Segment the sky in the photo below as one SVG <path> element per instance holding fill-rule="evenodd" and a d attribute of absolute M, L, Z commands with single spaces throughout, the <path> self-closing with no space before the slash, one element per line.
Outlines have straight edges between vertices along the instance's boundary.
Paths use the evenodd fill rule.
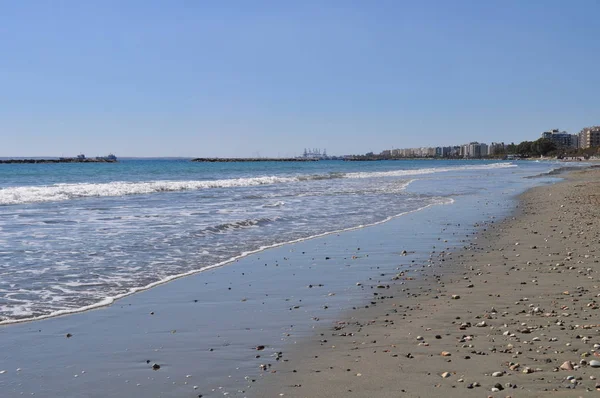
<path fill-rule="evenodd" d="M 260 1 L 160 1 L 146 0 L 32 1 L 0 1 L 0 156 L 73 156 L 81 152 L 94 157 L 112 152 L 119 156 L 220 156 L 299 156 L 305 148 L 326 148 L 329 154 L 355 154 L 404 147 L 455 145 L 471 142 L 537 140 L 541 132 L 556 127 L 574 134 L 586 126 L 600 124 L 600 30 L 596 21 L 600 11 L 599 0 L 556 1 L 550 0 L 431 1 L 385 0 L 363 1 Z"/>

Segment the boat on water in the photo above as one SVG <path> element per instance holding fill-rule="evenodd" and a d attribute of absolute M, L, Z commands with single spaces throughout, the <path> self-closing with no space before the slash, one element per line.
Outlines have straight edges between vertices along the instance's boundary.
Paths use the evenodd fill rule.
<path fill-rule="evenodd" d="M 113 161 L 117 161 L 117 157 L 114 154 L 110 153 L 110 154 L 104 157 L 102 157 L 102 159 L 107 160 Z"/>

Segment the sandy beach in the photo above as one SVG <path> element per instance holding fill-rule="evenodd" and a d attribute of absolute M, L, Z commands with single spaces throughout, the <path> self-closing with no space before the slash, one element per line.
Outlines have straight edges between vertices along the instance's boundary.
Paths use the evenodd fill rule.
<path fill-rule="evenodd" d="M 265 374 L 251 394 L 256 397 L 396 397 L 400 396 L 415 397 L 486 397 L 588 396 L 600 388 L 600 324 L 598 297 L 600 293 L 600 279 L 597 248 L 600 243 L 600 169 L 570 172 L 563 182 L 534 188 L 521 195 L 519 207 L 513 216 L 500 223 L 489 223 L 461 252 L 432 252 L 437 264 L 413 280 L 410 271 L 371 285 L 373 298 L 371 303 L 350 313 L 286 354 L 286 359 Z M 378 289 L 382 284 L 391 285 L 390 289 Z"/>
<path fill-rule="evenodd" d="M 500 193 L 456 196 L 454 204 L 435 206 L 398 217 L 386 223 L 274 248 L 245 257 L 224 267 L 186 277 L 125 298 L 107 307 L 76 314 L 0 327 L 0 386 L 3 397 L 35 396 L 78 397 L 216 397 L 415 396 L 538 396 L 546 391 L 568 396 L 596 388 L 596 370 L 587 364 L 594 358 L 598 320 L 595 316 L 597 231 L 597 169 L 582 172 L 570 171 L 565 182 L 537 187 L 523 194 L 515 213 L 515 190 L 553 180 L 520 179 L 513 187 L 504 187 Z"/>

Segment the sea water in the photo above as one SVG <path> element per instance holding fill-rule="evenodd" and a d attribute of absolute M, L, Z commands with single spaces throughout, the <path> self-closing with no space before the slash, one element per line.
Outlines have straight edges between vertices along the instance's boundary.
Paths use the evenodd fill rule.
<path fill-rule="evenodd" d="M 108 304 L 119 298 L 181 276 L 227 265 L 232 260 L 266 248 L 345 230 L 372 225 L 434 206 L 445 206 L 450 213 L 457 198 L 481 195 L 508 200 L 526 187 L 540 183 L 524 177 L 543 175 L 560 166 L 554 162 L 458 161 L 416 160 L 365 162 L 321 161 L 317 162 L 195 163 L 188 160 L 145 160 L 125 159 L 113 164 L 50 164 L 0 165 L 0 323 L 9 323 L 80 311 Z"/>

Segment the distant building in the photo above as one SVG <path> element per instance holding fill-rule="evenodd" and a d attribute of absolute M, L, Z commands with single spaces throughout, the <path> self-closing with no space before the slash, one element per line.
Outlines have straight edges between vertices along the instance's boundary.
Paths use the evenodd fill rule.
<path fill-rule="evenodd" d="M 549 131 L 544 132 L 541 134 L 542 138 L 547 139 L 551 141 L 555 144 L 557 148 L 577 148 L 579 140 L 577 135 L 571 134 L 564 131 L 559 131 L 559 129 L 554 129 Z"/>
<path fill-rule="evenodd" d="M 480 157 L 486 157 L 490 154 L 488 152 L 489 148 L 488 145 L 484 143 L 481 143 L 479 144 L 480 148 Z"/>
<path fill-rule="evenodd" d="M 571 146 L 574 148 L 578 148 L 580 147 L 579 142 L 579 134 L 572 134 L 572 139 Z"/>
<path fill-rule="evenodd" d="M 459 156 L 463 158 L 480 158 L 488 156 L 488 145 L 484 143 L 475 142 L 471 142 L 460 147 L 459 151 Z"/>
<path fill-rule="evenodd" d="M 468 157 L 471 158 L 479 158 L 481 157 L 480 146 L 478 142 L 471 142 L 468 147 Z"/>
<path fill-rule="evenodd" d="M 600 146 L 600 126 L 594 126 L 590 127 L 583 128 L 579 135 L 579 148 L 586 149 L 593 147 L 597 147 Z"/>

